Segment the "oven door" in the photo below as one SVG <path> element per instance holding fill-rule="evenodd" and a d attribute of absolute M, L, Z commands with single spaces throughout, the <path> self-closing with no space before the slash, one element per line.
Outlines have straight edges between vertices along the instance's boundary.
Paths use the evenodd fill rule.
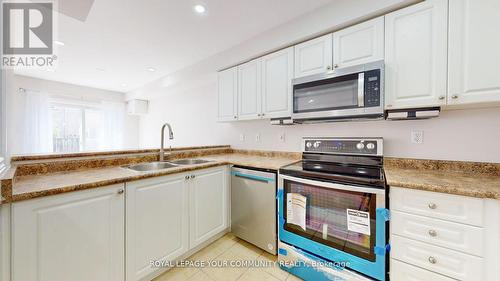
<path fill-rule="evenodd" d="M 280 183 L 278 191 L 279 217 L 279 240 L 292 245 L 331 261 L 347 263 L 348 267 L 378 280 L 384 280 L 385 274 L 386 227 L 387 211 L 385 204 L 385 190 L 318 181 L 283 175 L 280 175 Z"/>
<path fill-rule="evenodd" d="M 383 113 L 383 87 L 382 83 L 383 75 L 383 61 L 369 65 L 355 66 L 343 69 L 338 69 L 333 73 L 320 74 L 307 77 L 299 78 L 293 80 L 293 106 L 292 119 L 296 120 L 311 119 L 336 118 L 349 117 L 359 115 L 378 115 Z"/>

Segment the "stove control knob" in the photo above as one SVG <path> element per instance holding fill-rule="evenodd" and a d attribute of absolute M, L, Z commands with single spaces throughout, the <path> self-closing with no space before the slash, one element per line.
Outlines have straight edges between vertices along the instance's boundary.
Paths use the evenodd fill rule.
<path fill-rule="evenodd" d="M 315 147 L 313 148 L 319 148 L 321 142 L 317 141 L 316 141 L 313 146 Z"/>
<path fill-rule="evenodd" d="M 307 148 L 311 148 L 312 144 L 312 143 L 308 141 L 307 143 L 306 141 L 306 146 Z"/>
<path fill-rule="evenodd" d="M 366 145 L 367 149 L 371 150 L 375 148 L 375 145 L 373 143 L 369 143 Z"/>
<path fill-rule="evenodd" d="M 357 144 L 356 147 L 359 151 L 360 150 L 364 149 L 365 145 L 361 142 Z"/>

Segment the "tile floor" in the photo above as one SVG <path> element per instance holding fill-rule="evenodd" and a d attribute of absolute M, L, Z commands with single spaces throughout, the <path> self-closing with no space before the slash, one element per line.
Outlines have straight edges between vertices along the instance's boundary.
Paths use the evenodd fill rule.
<path fill-rule="evenodd" d="M 193 281 L 201 281 L 205 280 L 220 281 L 294 281 L 300 279 L 282 270 L 277 265 L 272 267 L 239 268 L 231 267 L 219 268 L 221 267 L 213 267 L 195 268 L 191 267 L 181 268 L 175 268 L 168 271 L 155 279 L 154 281 L 182 281 L 186 280 Z M 277 257 L 270 254 L 236 237 L 233 234 L 229 233 L 219 239 L 188 258 L 188 260 L 195 261 L 212 261 L 249 260 L 276 261 Z"/>

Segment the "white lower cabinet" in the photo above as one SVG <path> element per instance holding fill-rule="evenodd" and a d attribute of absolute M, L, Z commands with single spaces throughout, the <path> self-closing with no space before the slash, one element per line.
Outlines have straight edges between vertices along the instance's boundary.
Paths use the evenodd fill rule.
<path fill-rule="evenodd" d="M 485 281 L 494 280 L 500 275 L 500 242 L 497 237 L 500 230 L 500 201 L 492 199 L 483 199 L 433 192 L 393 187 L 390 190 L 391 214 L 390 233 L 391 255 L 391 265 L 390 270 L 391 280 L 403 281 L 408 280 L 464 280 Z"/>
<path fill-rule="evenodd" d="M 175 175 L 153 178 L 127 183 L 126 206 L 126 272 L 127 280 L 140 280 L 159 269 L 151 266 L 152 261 L 166 262 L 172 261 L 188 251 L 188 225 L 189 221 L 188 212 L 188 182 L 183 174 L 175 174 Z"/>
<path fill-rule="evenodd" d="M 189 244 L 191 249 L 201 244 L 217 234 L 228 228 L 228 202 L 229 198 L 228 187 L 228 170 L 225 168 L 216 168 L 198 171 L 193 173 L 190 183 L 190 208 L 189 212 L 190 216 L 190 242 Z"/>
<path fill-rule="evenodd" d="M 106 281 L 113 280 L 120 281 L 124 280 L 124 204 L 123 183 L 111 186 L 13 203 L 12 208 L 12 241 L 12 281 L 35 281 L 99 280 Z"/>
<path fill-rule="evenodd" d="M 64 281 L 68 280 L 117 281 L 149 280 L 174 261 L 228 229 L 228 199 L 228 167 L 222 166 L 183 173 L 145 179 L 121 184 L 12 203 L 11 208 L 11 241 L 12 281 Z M 151 266 L 154 261 L 160 267 Z"/>

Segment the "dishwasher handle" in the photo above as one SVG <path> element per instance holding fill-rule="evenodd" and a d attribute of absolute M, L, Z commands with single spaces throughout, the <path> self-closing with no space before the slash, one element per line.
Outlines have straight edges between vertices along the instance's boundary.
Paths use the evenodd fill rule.
<path fill-rule="evenodd" d="M 275 179 L 273 178 L 269 178 L 255 175 L 242 173 L 240 172 L 233 171 L 232 174 L 233 176 L 248 179 L 263 182 L 267 183 L 272 182 L 274 182 Z"/>

